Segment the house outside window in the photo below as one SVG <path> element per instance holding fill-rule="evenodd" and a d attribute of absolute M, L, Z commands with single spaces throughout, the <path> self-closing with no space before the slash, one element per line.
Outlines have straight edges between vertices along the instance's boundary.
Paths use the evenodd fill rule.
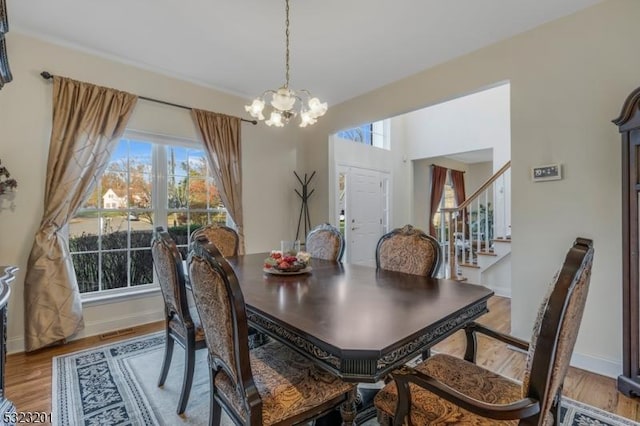
<path fill-rule="evenodd" d="M 128 131 L 120 140 L 110 159 L 108 166 L 95 188 L 69 225 L 69 244 L 78 283 L 81 293 L 93 296 L 103 296 L 155 288 L 151 250 L 151 241 L 154 228 L 161 226 L 168 230 L 177 243 L 182 255 L 186 257 L 191 232 L 201 226 L 213 223 L 232 225 L 212 178 L 206 154 L 197 142 Z"/>

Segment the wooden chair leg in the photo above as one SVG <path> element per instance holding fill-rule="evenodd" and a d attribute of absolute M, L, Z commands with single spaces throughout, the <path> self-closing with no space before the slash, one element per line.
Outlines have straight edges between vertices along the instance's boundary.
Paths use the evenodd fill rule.
<path fill-rule="evenodd" d="M 192 385 L 195 365 L 195 342 L 188 338 L 185 344 L 185 361 L 183 383 L 181 394 L 177 410 L 177 414 L 181 414 L 185 411 L 188 401 Z"/>
<path fill-rule="evenodd" d="M 221 420 L 221 406 L 215 398 L 214 387 L 215 378 L 215 374 L 213 370 L 209 368 L 210 380 L 210 420 L 209 422 L 210 426 L 220 426 Z"/>
<path fill-rule="evenodd" d="M 171 362 L 172 358 L 173 351 L 174 345 L 174 341 L 167 330 L 166 336 L 165 351 L 164 358 L 158 383 L 158 387 L 163 386 L 167 377 Z"/>

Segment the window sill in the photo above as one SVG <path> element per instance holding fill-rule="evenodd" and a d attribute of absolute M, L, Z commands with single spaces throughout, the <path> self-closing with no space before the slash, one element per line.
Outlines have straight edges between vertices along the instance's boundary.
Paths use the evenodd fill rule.
<path fill-rule="evenodd" d="M 81 295 L 83 308 L 85 307 L 94 306 L 138 299 L 158 294 L 160 290 L 159 286 L 153 286 L 153 287 L 142 289 L 129 289 L 122 291 L 106 294 L 95 294 Z"/>

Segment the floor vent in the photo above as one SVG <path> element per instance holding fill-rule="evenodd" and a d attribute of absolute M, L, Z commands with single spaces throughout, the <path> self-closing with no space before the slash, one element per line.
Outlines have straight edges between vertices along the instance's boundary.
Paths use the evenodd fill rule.
<path fill-rule="evenodd" d="M 104 333 L 99 336 L 101 340 L 104 340 L 120 336 L 131 334 L 134 332 L 134 328 L 124 328 L 126 329 L 122 329 L 110 332 Z"/>

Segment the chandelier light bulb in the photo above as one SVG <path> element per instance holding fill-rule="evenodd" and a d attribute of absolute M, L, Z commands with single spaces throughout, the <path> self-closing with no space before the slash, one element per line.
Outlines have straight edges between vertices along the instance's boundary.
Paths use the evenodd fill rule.
<path fill-rule="evenodd" d="M 260 120 L 264 120 L 265 118 L 262 112 L 263 111 L 265 106 L 265 102 L 258 98 L 253 100 L 252 104 L 250 105 L 245 106 L 245 111 L 249 112 L 249 113 L 252 117 Z"/>
<path fill-rule="evenodd" d="M 305 127 L 317 123 L 317 118 L 323 116 L 326 112 L 328 107 L 326 102 L 322 103 L 317 97 L 312 97 L 310 93 L 306 90 L 300 90 L 296 91 L 289 88 L 289 59 L 290 55 L 289 46 L 289 0 L 285 0 L 285 7 L 286 65 L 285 84 L 277 90 L 266 90 L 263 95 L 253 100 L 251 104 L 245 106 L 245 111 L 249 113 L 252 117 L 261 121 L 266 119 L 264 113 L 269 113 L 269 119 L 264 122 L 269 126 L 282 127 L 290 121 L 292 117 L 300 116 L 300 127 Z M 267 112 L 264 110 L 268 104 Z"/>
<path fill-rule="evenodd" d="M 272 111 L 270 115 L 270 119 L 264 122 L 269 126 L 279 127 L 283 127 L 284 126 L 283 117 L 281 113 L 277 111 Z"/>

